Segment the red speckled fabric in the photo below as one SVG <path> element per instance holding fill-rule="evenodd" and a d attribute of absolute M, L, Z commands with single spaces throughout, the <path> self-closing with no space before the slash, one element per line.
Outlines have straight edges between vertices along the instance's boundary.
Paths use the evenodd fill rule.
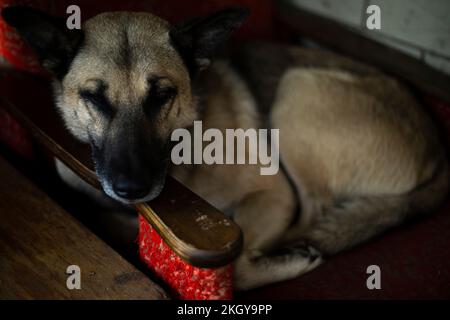
<path fill-rule="evenodd" d="M 232 269 L 231 265 L 219 268 L 211 269 L 198 268 L 188 264 L 175 254 L 162 239 L 152 226 L 140 215 L 140 230 L 138 238 L 141 258 L 148 266 L 152 270 L 173 290 L 173 293 L 176 298 L 188 300 L 228 300 L 232 298 Z"/>
<path fill-rule="evenodd" d="M 38 63 L 35 55 L 29 47 L 23 43 L 18 35 L 12 27 L 8 26 L 4 20 L 0 18 L 0 56 L 8 63 L 18 69 L 25 71 L 41 74 L 45 73 Z M 24 5 L 31 6 L 45 10 L 48 6 L 48 1 L 40 0 L 42 1 L 31 1 L 23 0 L 19 1 L 15 0 L 0 0 L 0 8 L 11 5 Z"/>

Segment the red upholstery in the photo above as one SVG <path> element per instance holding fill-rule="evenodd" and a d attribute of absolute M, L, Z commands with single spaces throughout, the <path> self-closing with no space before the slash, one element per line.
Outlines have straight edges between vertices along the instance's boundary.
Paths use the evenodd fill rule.
<path fill-rule="evenodd" d="M 232 298 L 232 265 L 219 268 L 199 268 L 188 264 L 184 261 L 172 251 L 155 230 L 141 215 L 139 221 L 140 227 L 138 240 L 140 257 L 154 273 L 164 280 L 164 282 L 172 289 L 172 297 L 188 300 L 228 300 Z"/>

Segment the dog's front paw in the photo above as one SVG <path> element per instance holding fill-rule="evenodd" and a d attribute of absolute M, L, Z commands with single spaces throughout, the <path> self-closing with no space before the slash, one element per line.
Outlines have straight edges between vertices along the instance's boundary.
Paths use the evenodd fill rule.
<path fill-rule="evenodd" d="M 291 279 L 302 275 L 310 271 L 320 265 L 323 261 L 320 252 L 310 246 L 286 249 L 283 254 L 267 256 L 262 256 L 253 259 L 244 253 L 238 259 L 235 264 L 234 277 L 234 285 L 236 290 L 248 290 L 272 283 Z"/>
<path fill-rule="evenodd" d="M 309 259 L 312 261 L 314 261 L 318 259 L 320 260 L 322 259 L 322 255 L 318 250 L 313 247 L 309 245 L 304 245 L 306 246 L 297 246 L 287 250 L 291 253 L 290 254 L 296 255 L 297 254 Z"/>

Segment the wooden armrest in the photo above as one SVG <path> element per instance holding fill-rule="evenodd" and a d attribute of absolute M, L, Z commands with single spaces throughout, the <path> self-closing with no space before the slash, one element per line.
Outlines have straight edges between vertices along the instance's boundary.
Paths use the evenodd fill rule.
<path fill-rule="evenodd" d="M 136 205 L 137 210 L 147 219 L 171 248 L 176 253 L 187 262 L 198 267 L 218 267 L 230 263 L 240 252 L 242 245 L 242 234 L 240 229 L 233 221 L 228 219 L 225 215 L 177 181 L 169 176 L 162 192 L 157 198 L 149 202 Z M 51 97 L 50 84 L 48 80 L 11 70 L 0 70 L 0 106 L 4 108 L 20 122 L 34 136 L 36 140 L 47 148 L 52 154 L 63 162 L 87 182 L 96 188 L 100 189 L 100 184 L 94 171 L 90 153 L 90 147 L 76 140 L 64 127 L 63 121 L 58 114 Z M 209 228 L 202 228 L 198 221 L 199 216 L 203 216 L 202 223 L 206 220 Z"/>

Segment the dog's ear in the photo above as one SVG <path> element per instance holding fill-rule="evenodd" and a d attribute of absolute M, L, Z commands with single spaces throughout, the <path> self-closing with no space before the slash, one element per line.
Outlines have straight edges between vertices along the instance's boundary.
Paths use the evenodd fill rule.
<path fill-rule="evenodd" d="M 211 59 L 218 47 L 224 43 L 228 39 L 232 32 L 241 26 L 250 13 L 248 9 L 239 7 L 233 7 L 215 13 L 209 16 L 191 19 L 182 23 L 176 25 L 171 29 L 170 34 L 171 39 L 174 45 L 181 55 L 187 64 L 191 72 L 195 72 L 209 66 Z"/>
<path fill-rule="evenodd" d="M 66 73 L 68 67 L 83 39 L 83 32 L 77 29 L 69 30 L 64 19 L 51 16 L 43 12 L 24 6 L 5 7 L 2 11 L 2 17 L 7 23 L 16 29 L 24 41 L 32 47 L 40 60 L 41 64 L 57 76 L 60 76 Z"/>

